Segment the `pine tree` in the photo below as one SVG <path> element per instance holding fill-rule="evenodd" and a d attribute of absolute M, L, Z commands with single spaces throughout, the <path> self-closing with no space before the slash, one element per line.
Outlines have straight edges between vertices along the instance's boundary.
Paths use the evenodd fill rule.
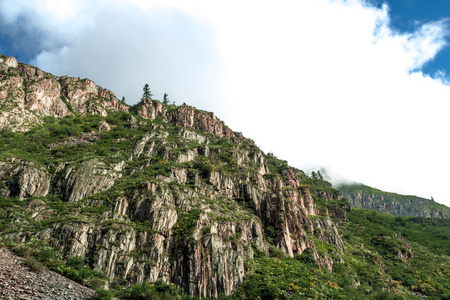
<path fill-rule="evenodd" d="M 323 180 L 323 177 L 319 169 L 317 172 L 317 179 L 322 180 Z"/>
<path fill-rule="evenodd" d="M 123 96 L 121 100 L 122 103 L 125 103 L 125 97 Z"/>
<path fill-rule="evenodd" d="M 164 93 L 163 100 L 163 104 L 168 104 L 169 103 L 168 100 L 169 100 L 168 95 L 167 93 Z"/>
<path fill-rule="evenodd" d="M 146 99 L 150 99 L 151 101 L 151 98 L 153 95 L 150 90 L 149 85 L 146 83 L 143 88 L 143 94 L 141 100 Z"/>
<path fill-rule="evenodd" d="M 317 176 L 315 171 L 313 171 L 311 172 L 311 176 L 313 179 L 317 179 Z"/>

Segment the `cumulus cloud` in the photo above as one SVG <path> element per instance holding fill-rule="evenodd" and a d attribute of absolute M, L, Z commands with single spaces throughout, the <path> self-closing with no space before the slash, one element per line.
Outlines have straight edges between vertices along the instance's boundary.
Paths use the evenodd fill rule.
<path fill-rule="evenodd" d="M 425 24 L 412 33 L 400 33 L 390 29 L 388 7 L 376 8 L 357 1 L 304 1 L 300 2 L 280 1 L 275 7 L 265 2 L 256 5 L 251 20 L 255 23 L 242 29 L 242 25 L 248 22 L 248 14 L 230 12 L 235 25 L 230 27 L 225 20 L 217 25 L 226 74 L 227 98 L 231 107 L 239 109 L 230 114 L 229 124 L 244 131 L 245 135 L 252 137 L 265 151 L 272 151 L 278 156 L 303 169 L 326 167 L 355 180 L 394 191 L 434 198 L 444 202 L 450 200 L 441 170 L 450 167 L 445 155 L 450 149 L 442 137 L 450 124 L 444 115 L 449 106 L 450 90 L 445 81 L 422 74 L 420 68 L 434 57 L 446 44 L 447 29 L 444 20 Z"/>
<path fill-rule="evenodd" d="M 446 115 L 449 107 L 450 91 L 445 73 L 423 74 L 421 69 L 447 45 L 447 19 L 419 25 L 414 32 L 401 33 L 390 28 L 389 6 L 385 5 L 377 8 L 362 0 L 345 0 L 215 1 L 109 0 L 93 2 L 79 2 L 64 0 L 55 11 L 26 0 L 10 1 L 28 9 L 11 12 L 10 16 L 37 14 L 41 22 L 32 23 L 33 28 L 46 31 L 40 38 L 53 46 L 41 47 L 34 61 L 40 68 L 56 73 L 90 78 L 116 93 L 118 97 L 125 96 L 128 103 L 136 103 L 142 94 L 142 86 L 148 82 L 157 99 L 166 93 L 179 104 L 183 102 L 215 112 L 232 128 L 251 138 L 266 152 L 270 151 L 302 170 L 324 167 L 332 174 L 343 174 L 348 178 L 390 191 L 431 197 L 450 206 L 450 194 L 446 189 L 446 178 L 442 170 L 450 169 L 450 162 L 447 158 L 450 148 L 445 138 L 450 122 Z"/>
<path fill-rule="evenodd" d="M 219 109 L 210 100 L 220 66 L 215 54 L 215 46 L 210 37 L 211 31 L 196 20 L 174 8 L 165 8 L 149 11 L 143 11 L 131 6 L 122 4 L 118 6 L 105 7 L 95 14 L 95 18 L 73 36 L 66 46 L 41 52 L 35 59 L 36 64 L 55 73 L 92 78 L 98 84 L 108 87 L 120 97 L 125 96 L 129 104 L 136 104 L 140 99 L 144 83 L 149 84 L 156 99 L 162 99 L 163 94 L 168 93 L 170 98 L 180 104 L 196 102 L 205 109 Z"/>

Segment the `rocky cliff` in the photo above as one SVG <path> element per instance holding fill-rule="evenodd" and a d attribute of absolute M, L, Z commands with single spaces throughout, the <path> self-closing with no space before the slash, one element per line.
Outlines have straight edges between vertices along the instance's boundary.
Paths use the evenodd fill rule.
<path fill-rule="evenodd" d="M 428 199 L 421 198 L 416 196 L 409 196 L 386 192 L 360 184 L 350 184 L 346 185 L 342 185 L 337 187 L 338 190 L 342 192 L 345 198 L 348 199 L 352 207 L 371 209 L 391 214 L 397 216 L 417 216 L 421 217 L 446 219 L 450 218 L 450 208 Z"/>
<path fill-rule="evenodd" d="M 12 57 L 0 56 L 0 127 L 23 131 L 29 129 L 34 123 L 40 123 L 45 116 L 63 117 L 67 115 L 92 113 L 106 116 L 108 110 L 128 111 L 129 107 L 118 100 L 112 92 L 98 86 L 92 81 L 88 79 L 71 78 L 66 76 L 57 77 L 29 65 L 18 63 L 16 59 Z"/>
<path fill-rule="evenodd" d="M 165 105 L 155 100 L 145 99 L 132 108 L 121 102 L 111 92 L 96 85 L 92 80 L 53 76 L 29 65 L 20 64 L 13 58 L 2 56 L 0 60 L 0 124 L 2 136 L 0 159 L 0 195 L 4 205 L 0 213 L 3 220 L 0 227 L 1 237 L 20 242 L 39 241 L 57 250 L 64 258 L 79 257 L 108 276 L 110 281 L 124 285 L 159 280 L 179 286 L 188 294 L 203 297 L 216 297 L 222 294 L 228 295 L 243 282 L 245 272 L 244 261 L 257 255 L 267 255 L 278 250 L 290 257 L 308 250 L 316 266 L 332 270 L 334 262 L 343 262 L 344 245 L 336 225 L 348 221 L 345 213 L 351 209 L 342 196 L 327 183 L 312 179 L 273 156 L 264 154 L 252 141 L 233 131 L 211 113 L 188 106 Z M 319 242 L 330 246 L 330 252 L 318 251 L 315 245 Z"/>

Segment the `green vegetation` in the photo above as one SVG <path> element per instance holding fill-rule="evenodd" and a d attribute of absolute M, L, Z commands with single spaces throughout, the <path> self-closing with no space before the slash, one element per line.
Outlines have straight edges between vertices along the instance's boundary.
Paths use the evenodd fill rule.
<path fill-rule="evenodd" d="M 310 249 L 293 258 L 285 257 L 259 257 L 246 261 L 246 274 L 244 282 L 228 299 L 274 299 L 420 299 L 419 295 L 415 298 L 411 292 L 423 294 L 428 299 L 450 299 L 450 283 L 448 279 L 450 275 L 449 261 L 446 257 L 450 248 L 450 241 L 442 239 L 441 235 L 450 232 L 450 222 L 438 222 L 422 219 L 422 223 L 416 223 L 414 218 L 400 218 L 367 210 L 355 209 L 349 215 L 350 222 L 346 223 L 340 228 L 345 244 L 346 250 L 343 258 L 345 263 L 334 262 L 332 273 L 326 269 L 319 269 L 315 266 Z M 398 255 L 399 251 L 406 255 L 410 251 L 414 257 L 404 260 Z M 415 241 L 408 242 L 404 236 L 407 232 L 412 235 L 416 235 Z M 416 234 L 423 231 L 433 233 L 429 236 Z M 441 246 L 439 248 L 427 248 L 428 244 Z"/>
<path fill-rule="evenodd" d="M 150 90 L 149 85 L 146 83 L 143 88 L 143 94 L 141 99 L 151 99 L 151 98 L 153 95 Z"/>
<path fill-rule="evenodd" d="M 64 262 L 60 254 L 54 249 L 45 245 L 45 243 L 39 240 L 33 239 L 25 243 L 15 243 L 10 240 L 0 238 L 0 246 L 6 246 L 12 249 L 17 254 L 24 257 L 27 265 L 28 265 L 32 271 L 41 272 L 47 268 L 51 270 L 59 273 L 77 282 L 94 289 L 103 288 L 108 281 L 106 276 L 100 272 L 92 269 L 89 265 L 87 265 L 81 257 L 72 257 Z"/>
<path fill-rule="evenodd" d="M 234 139 L 222 138 L 193 129 L 186 130 L 167 122 L 160 116 L 150 121 L 133 113 L 109 112 L 107 116 L 91 115 L 72 115 L 61 118 L 48 117 L 25 133 L 0 130 L 0 162 L 8 165 L 8 172 L 0 180 L 0 231 L 3 236 L 19 236 L 15 242 L 2 238 L 0 243 L 23 255 L 29 267 L 38 272 L 48 268 L 97 290 L 95 299 L 195 299 L 182 293 L 178 287 L 160 281 L 133 285 L 122 279 L 110 279 L 95 269 L 94 260 L 109 246 L 123 256 L 145 264 L 146 272 L 158 265 L 150 250 L 156 241 L 151 239 L 134 249 L 122 249 L 121 238 L 134 231 L 139 238 L 158 236 L 171 241 L 173 248 L 166 255 L 168 265 L 188 248 L 195 229 L 200 227 L 200 237 L 207 241 L 215 234 L 212 224 L 225 227 L 230 223 L 236 229 L 223 238 L 223 242 L 249 250 L 253 249 L 256 258 L 245 261 L 246 274 L 242 285 L 229 296 L 221 295 L 221 299 L 417 299 L 424 294 L 430 299 L 449 299 L 450 220 L 418 217 L 398 217 L 363 209 L 351 209 L 347 200 L 339 198 L 340 193 L 317 172 L 310 177 L 268 152 L 260 162 L 261 151 L 252 142 L 236 135 Z M 269 191 L 273 188 L 282 200 L 288 202 L 301 214 L 306 214 L 303 209 L 293 205 L 294 201 L 281 195 L 294 195 L 306 201 L 310 191 L 318 214 L 304 216 L 305 224 L 310 221 L 315 230 L 304 227 L 305 235 L 314 245 L 293 257 L 287 257 L 276 245 L 282 229 L 269 222 L 261 221 L 263 215 L 269 213 L 267 207 L 259 207 L 247 199 L 254 197 L 261 202 L 270 199 Z M 123 167 L 114 171 L 117 176 L 113 186 L 76 202 L 66 202 L 64 192 L 56 182 L 62 181 L 61 166 L 70 166 L 76 171 L 86 160 L 97 159 L 105 170 L 111 170 L 123 162 Z M 96 229 L 106 240 L 89 250 L 87 258 L 72 257 L 33 237 L 61 225 L 76 231 L 82 224 Z M 14 182 L 11 170 L 25 163 L 52 174 L 54 189 L 48 196 L 19 198 L 8 194 Z M 242 226 L 250 220 L 262 226 L 266 251 L 246 240 Z M 336 234 L 316 224 L 334 221 L 344 242 L 345 251 L 341 252 L 337 246 L 326 242 L 324 237 L 335 238 Z M 170 230 L 162 229 L 147 216 L 170 211 L 175 215 Z M 120 197 L 127 199 L 129 207 L 141 206 L 146 216 L 128 213 L 117 216 L 116 206 Z M 230 182 L 239 182 L 239 189 L 226 196 L 215 194 L 215 189 Z M 317 257 L 334 259 L 331 272 L 325 265 L 318 268 Z M 299 178 L 300 186 L 285 184 L 292 176 Z M 104 122 L 108 123 L 110 130 L 99 130 Z M 140 151 L 135 150 L 142 139 L 146 141 Z M 206 223 L 199 222 L 199 216 L 206 211 L 205 216 Z M 374 189 L 363 187 L 364 192 L 378 193 Z M 268 168 L 269 172 L 262 177 L 260 171 Z M 270 205 L 276 206 L 275 200 L 270 200 Z M 177 109 L 166 105 L 167 110 Z M 286 218 L 280 213 L 279 218 Z"/>
<path fill-rule="evenodd" d="M 172 232 L 175 237 L 189 237 L 193 232 L 195 228 L 195 225 L 199 218 L 201 211 L 200 209 L 189 210 L 188 212 L 179 214 L 177 223 L 174 226 Z"/>

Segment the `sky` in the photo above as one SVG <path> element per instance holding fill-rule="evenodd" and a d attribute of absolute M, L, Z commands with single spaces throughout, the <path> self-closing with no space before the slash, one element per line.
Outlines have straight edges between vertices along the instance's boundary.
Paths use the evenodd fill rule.
<path fill-rule="evenodd" d="M 291 165 L 307 172 L 325 167 L 335 184 L 344 180 L 360 182 L 386 191 L 423 197 L 450 206 L 449 172 L 450 168 L 450 144 L 447 140 L 450 127 L 450 1 L 446 0 L 300 0 L 240 0 L 0 0 L 0 54 L 14 56 L 21 62 L 32 64 L 50 73 L 92 79 L 99 85 L 112 91 L 129 104 L 135 104 L 141 99 L 143 86 L 148 82 L 154 99 L 162 100 L 164 92 L 178 105 L 185 103 L 207 111 L 212 111 L 232 129 L 253 140 L 265 152 L 271 152 Z"/>

